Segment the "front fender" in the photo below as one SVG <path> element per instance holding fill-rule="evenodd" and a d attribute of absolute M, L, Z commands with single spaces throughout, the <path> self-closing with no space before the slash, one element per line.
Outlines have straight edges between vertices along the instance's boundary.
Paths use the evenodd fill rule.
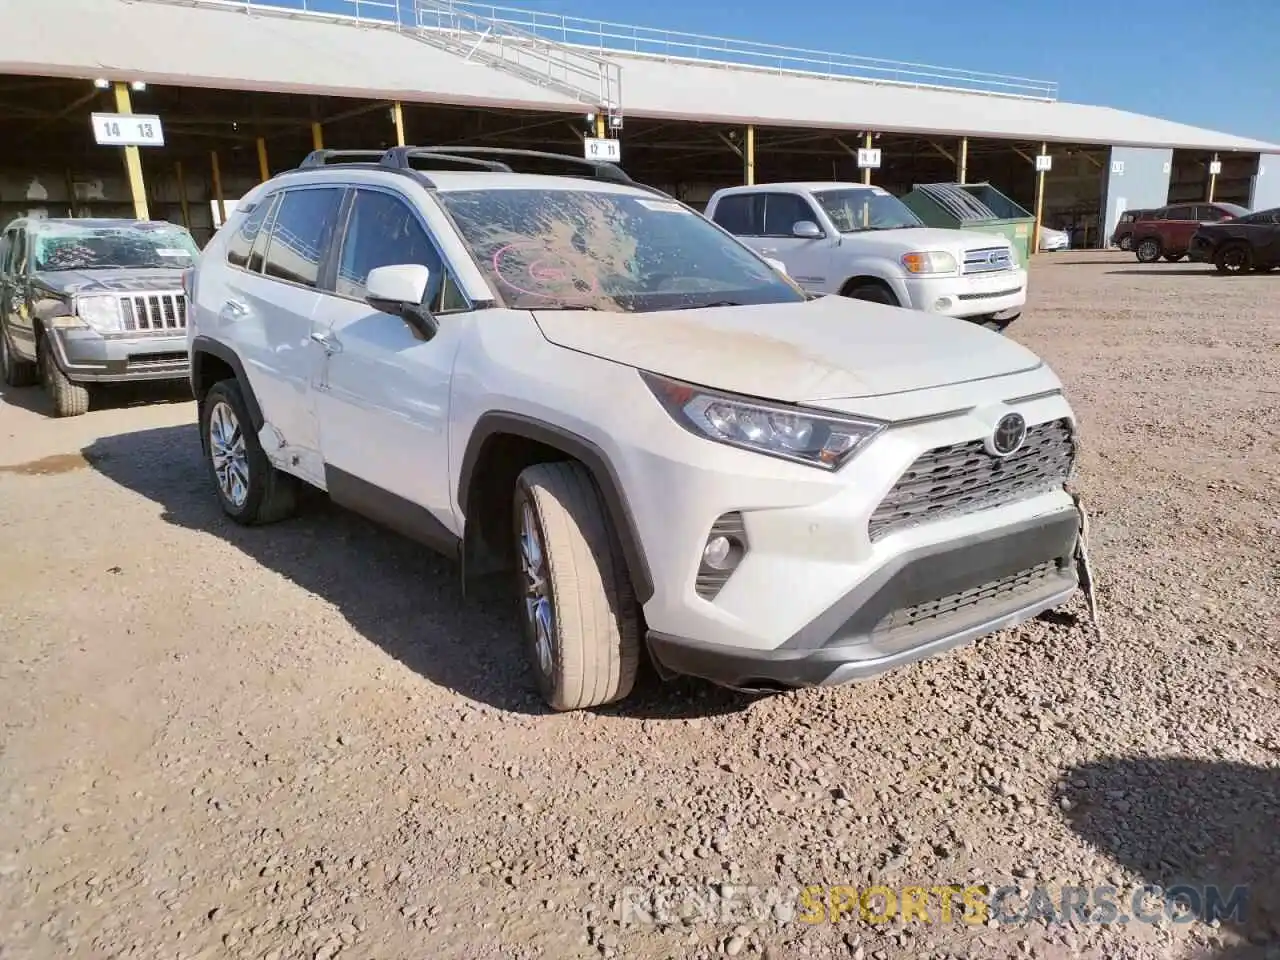
<path fill-rule="evenodd" d="M 887 257 L 858 257 L 841 264 L 841 269 L 837 272 L 843 277 L 836 290 L 841 293 L 854 282 L 863 279 L 874 279 L 885 283 L 892 291 L 901 305 L 910 306 L 910 297 L 905 274 L 901 266 Z"/>

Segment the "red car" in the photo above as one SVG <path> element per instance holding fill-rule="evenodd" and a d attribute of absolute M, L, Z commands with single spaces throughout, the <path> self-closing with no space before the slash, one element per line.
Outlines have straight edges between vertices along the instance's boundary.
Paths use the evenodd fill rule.
<path fill-rule="evenodd" d="M 1175 262 L 1186 256 L 1192 237 L 1201 224 L 1221 222 L 1248 215 L 1248 209 L 1235 204 L 1225 202 L 1176 204 L 1143 212 L 1133 224 L 1131 244 L 1139 262 L 1154 263 L 1162 257 L 1169 262 Z"/>

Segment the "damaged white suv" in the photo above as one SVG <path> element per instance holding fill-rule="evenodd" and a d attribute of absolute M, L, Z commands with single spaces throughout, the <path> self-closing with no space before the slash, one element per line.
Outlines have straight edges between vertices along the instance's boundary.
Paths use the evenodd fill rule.
<path fill-rule="evenodd" d="M 222 508 L 237 521 L 261 524 L 290 514 L 299 482 L 327 490 L 333 500 L 459 558 L 465 575 L 513 572 L 532 666 L 544 696 L 558 710 L 621 700 L 630 691 L 645 648 L 662 676 L 686 673 L 739 689 L 774 689 L 857 680 L 935 654 L 1063 604 L 1077 588 L 1082 516 L 1066 486 L 1075 456 L 1075 421 L 1058 379 L 1034 354 L 999 334 L 946 318 L 833 296 L 808 296 L 762 257 L 692 210 L 607 166 L 554 157 L 571 175 L 515 173 L 514 159 L 550 160 L 524 151 L 401 147 L 372 157 L 323 150 L 251 191 L 204 251 L 191 278 L 188 337 L 202 439 Z"/>

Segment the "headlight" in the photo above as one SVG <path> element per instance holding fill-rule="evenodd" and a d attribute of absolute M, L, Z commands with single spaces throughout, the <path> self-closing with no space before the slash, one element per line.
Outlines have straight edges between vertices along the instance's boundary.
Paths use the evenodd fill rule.
<path fill-rule="evenodd" d="M 944 251 L 907 252 L 900 259 L 901 265 L 911 274 L 927 274 L 950 273 L 955 272 L 957 268 L 956 259 L 951 254 Z"/>
<path fill-rule="evenodd" d="M 683 427 L 696 435 L 729 445 L 829 470 L 836 470 L 884 428 L 881 422 L 808 411 L 802 408 L 719 392 L 641 371 L 641 376 L 668 413 Z"/>
<path fill-rule="evenodd" d="M 113 296 L 87 296 L 76 300 L 76 313 L 82 320 L 99 333 L 123 332 L 123 325 L 119 300 Z"/>

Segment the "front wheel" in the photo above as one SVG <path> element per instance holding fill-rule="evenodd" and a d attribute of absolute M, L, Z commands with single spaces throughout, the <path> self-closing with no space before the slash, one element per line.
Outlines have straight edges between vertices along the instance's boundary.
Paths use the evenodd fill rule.
<path fill-rule="evenodd" d="M 634 685 L 641 652 L 639 609 L 616 534 L 611 525 L 600 494 L 589 472 L 577 462 L 557 462 L 532 465 L 518 476 L 514 497 L 514 531 L 519 562 L 519 595 L 526 644 L 541 693 L 553 710 L 564 711 L 589 708 L 625 699 Z"/>
<path fill-rule="evenodd" d="M 1252 257 L 1250 249 L 1242 244 L 1231 244 L 1220 249 L 1217 253 L 1214 260 L 1216 269 L 1220 272 L 1228 274 L 1238 274 L 1248 272 L 1252 267 Z"/>
<path fill-rule="evenodd" d="M 0 369 L 5 384 L 14 387 L 26 387 L 36 385 L 39 381 L 39 373 L 37 365 L 21 359 L 13 353 L 8 341 L 8 333 L 0 322 Z"/>
<path fill-rule="evenodd" d="M 900 305 L 895 295 L 888 288 L 877 283 L 866 283 L 850 289 L 845 295 L 851 298 L 893 306 Z"/>
<path fill-rule="evenodd" d="M 54 356 L 48 332 L 41 332 L 37 347 L 37 364 L 44 387 L 54 406 L 55 415 L 60 418 L 80 416 L 88 412 L 90 401 L 89 391 L 86 385 L 71 381 L 60 368 Z"/>
<path fill-rule="evenodd" d="M 1161 245 L 1158 240 L 1151 238 L 1147 238 L 1138 243 L 1135 249 L 1136 256 L 1139 262 L 1146 263 L 1154 263 L 1161 257 Z"/>
<path fill-rule="evenodd" d="M 222 509 L 234 521 L 247 525 L 271 523 L 285 518 L 294 512 L 298 482 L 295 478 L 277 469 L 270 463 L 257 438 L 238 384 L 235 380 L 223 380 L 212 387 L 200 406 L 200 427 L 204 451 Z"/>

